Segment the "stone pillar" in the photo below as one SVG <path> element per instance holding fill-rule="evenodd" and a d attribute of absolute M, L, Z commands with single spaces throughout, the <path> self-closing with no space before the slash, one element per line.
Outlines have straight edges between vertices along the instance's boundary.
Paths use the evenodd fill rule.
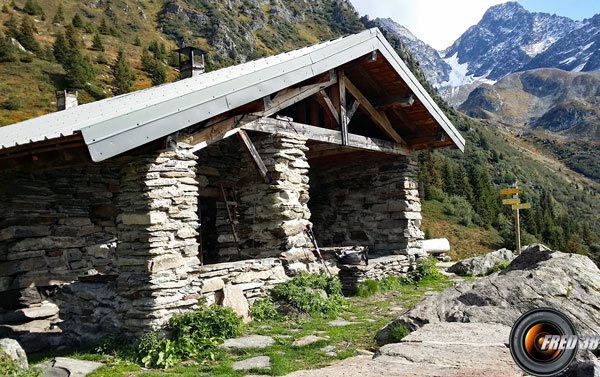
<path fill-rule="evenodd" d="M 272 176 L 273 180 L 272 184 L 267 184 L 258 173 L 256 166 L 249 156 L 242 157 L 239 199 L 240 205 L 240 237 L 243 256 L 248 258 L 281 257 L 285 266 L 294 261 L 315 259 L 312 253 L 307 251 L 310 243 L 304 232 L 310 218 L 310 212 L 307 205 L 309 198 L 308 191 L 309 187 L 308 170 L 309 166 L 305 154 L 307 150 L 305 136 L 281 133 L 258 138 L 253 137 L 253 141 L 261 157 Z"/>
<path fill-rule="evenodd" d="M 162 151 L 154 155 L 137 156 L 121 168 L 121 190 L 118 200 L 120 214 L 117 221 L 119 243 L 117 248 L 120 274 L 118 281 L 118 293 L 126 302 L 121 308 L 125 328 L 138 334 L 151 329 L 157 329 L 164 325 L 172 313 L 182 309 L 193 308 L 197 301 L 199 287 L 192 283 L 192 276 L 199 266 L 197 235 L 198 222 L 197 207 L 198 188 L 207 184 L 206 176 L 196 176 L 196 156 L 188 150 L 189 146 L 180 144 L 177 151 Z"/>

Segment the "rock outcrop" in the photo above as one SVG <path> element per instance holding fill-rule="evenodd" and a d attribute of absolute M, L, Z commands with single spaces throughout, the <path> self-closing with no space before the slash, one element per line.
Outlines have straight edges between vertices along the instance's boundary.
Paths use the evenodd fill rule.
<path fill-rule="evenodd" d="M 520 315 L 534 308 L 547 307 L 556 308 L 572 319 L 579 333 L 592 334 L 600 334 L 600 270 L 588 257 L 551 250 L 538 244 L 525 248 L 520 255 L 515 258 L 506 269 L 498 273 L 469 282 L 458 283 L 424 300 L 380 330 L 375 338 L 379 344 L 391 343 L 390 329 L 400 324 L 412 332 L 428 323 L 453 322 L 496 323 L 511 326 Z"/>
<path fill-rule="evenodd" d="M 16 362 L 19 367 L 25 369 L 29 368 L 27 356 L 25 352 L 21 346 L 16 340 L 8 338 L 2 338 L 0 341 L 0 359 L 1 361 L 4 354 L 10 359 Z"/>
<path fill-rule="evenodd" d="M 463 260 L 456 263 L 447 269 L 448 272 L 454 273 L 460 275 L 465 275 L 469 274 L 476 275 L 484 275 L 493 267 L 498 263 L 511 262 L 515 257 L 511 251 L 503 248 L 478 257 L 475 257 Z"/>

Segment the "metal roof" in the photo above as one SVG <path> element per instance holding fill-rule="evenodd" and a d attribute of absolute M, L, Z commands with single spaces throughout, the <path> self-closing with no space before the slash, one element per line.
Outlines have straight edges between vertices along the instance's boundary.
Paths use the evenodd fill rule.
<path fill-rule="evenodd" d="M 221 69 L 190 78 L 78 106 L 74 108 L 49 114 L 0 128 L 0 150 L 29 143 L 66 136 L 81 132 L 93 161 L 101 161 L 132 149 L 268 95 L 330 70 L 373 51 L 378 50 L 393 67 L 453 141 L 459 149 L 464 150 L 464 140 L 377 28 L 372 28 L 363 32 L 238 65 Z"/>

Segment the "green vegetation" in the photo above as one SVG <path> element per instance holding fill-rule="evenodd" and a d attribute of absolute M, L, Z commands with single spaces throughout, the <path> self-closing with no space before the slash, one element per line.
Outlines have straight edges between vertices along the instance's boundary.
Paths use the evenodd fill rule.
<path fill-rule="evenodd" d="M 273 301 L 271 297 L 257 299 L 251 304 L 250 309 L 252 319 L 256 321 L 274 320 L 279 318 L 280 316 L 275 307 Z"/>
<path fill-rule="evenodd" d="M 9 358 L 4 352 L 5 351 L 0 350 L 0 375 L 6 377 L 39 377 L 40 374 L 39 371 L 31 367 L 26 369 L 21 368 L 18 363 Z"/>
<path fill-rule="evenodd" d="M 114 92 L 118 95 L 130 92 L 133 90 L 133 83 L 135 78 L 131 70 L 131 67 L 127 59 L 124 55 L 123 51 L 119 51 L 116 61 L 112 68 L 113 70 L 113 84 L 116 88 Z"/>
<path fill-rule="evenodd" d="M 105 50 L 104 47 L 100 34 L 97 33 L 94 35 L 92 47 L 91 49 L 97 51 L 103 51 Z"/>
<path fill-rule="evenodd" d="M 299 310 L 314 316 L 323 315 L 331 316 L 336 314 L 346 308 L 347 303 L 342 294 L 341 285 L 338 278 L 334 276 L 328 276 L 323 273 L 317 274 L 310 274 L 302 272 L 292 279 L 275 287 L 272 293 L 273 297 L 276 299 L 285 301 Z"/>
<path fill-rule="evenodd" d="M 408 330 L 401 325 L 399 324 L 394 325 L 390 330 L 390 341 L 393 342 L 399 342 L 405 337 L 409 334 Z"/>
<path fill-rule="evenodd" d="M 509 261 L 503 261 L 501 262 L 496 262 L 492 267 L 488 269 L 485 275 L 490 275 L 496 272 L 501 271 L 507 268 L 510 263 Z"/>
<path fill-rule="evenodd" d="M 167 376 L 240 377 L 250 373 L 280 376 L 302 369 L 312 369 L 322 367 L 336 360 L 353 356 L 356 349 L 376 350 L 377 346 L 374 339 L 375 333 L 398 314 L 389 308 L 408 308 L 422 299 L 424 293 L 443 289 L 452 282 L 425 278 L 415 285 L 402 285 L 396 290 L 377 294 L 367 298 L 355 297 L 348 298 L 346 308 L 337 316 L 354 323 L 346 326 L 332 326 L 327 323 L 332 319 L 319 315 L 307 318 L 283 317 L 250 322 L 243 328 L 242 335 L 254 334 L 272 336 L 276 343 L 264 349 L 242 349 L 230 350 L 211 348 L 210 353 L 201 352 L 196 356 L 183 357 L 184 361 L 166 369 L 162 366 L 157 366 L 150 370 L 141 370 L 143 355 L 155 355 L 151 360 L 158 360 L 162 349 L 162 364 L 176 359 L 172 350 L 177 348 L 174 335 L 169 338 L 170 346 L 160 345 L 162 338 L 155 333 L 148 333 L 134 346 L 127 340 L 106 338 L 93 348 L 85 349 L 55 351 L 49 354 L 32 355 L 30 359 L 32 363 L 42 362 L 57 356 L 62 356 L 103 362 L 105 366 L 92 373 L 89 377 L 121 377 L 128 376 L 151 377 Z M 230 330 L 238 327 L 229 325 L 235 321 L 227 320 L 225 325 L 214 318 L 223 314 L 204 306 L 209 313 L 205 315 L 192 314 L 184 320 L 178 320 L 173 325 L 187 334 L 200 326 L 199 332 L 212 333 L 222 326 Z M 256 356 L 268 356 L 273 364 L 270 370 L 236 371 L 232 369 L 233 362 Z M 312 334 L 316 334 L 326 339 L 303 347 L 292 346 L 294 339 Z M 319 349 L 331 345 L 336 355 L 328 355 Z M 395 333 L 399 340 L 407 334 L 400 327 Z M 208 321 L 217 327 L 202 325 Z"/>
<path fill-rule="evenodd" d="M 437 260 L 432 257 L 419 260 L 416 269 L 404 275 L 389 275 L 380 280 L 366 280 L 360 283 L 357 293 L 358 297 L 369 297 L 377 293 L 395 291 L 399 290 L 406 286 L 415 285 L 425 282 L 429 283 L 434 282 L 444 283 L 447 279 L 437 270 L 436 266 Z"/>

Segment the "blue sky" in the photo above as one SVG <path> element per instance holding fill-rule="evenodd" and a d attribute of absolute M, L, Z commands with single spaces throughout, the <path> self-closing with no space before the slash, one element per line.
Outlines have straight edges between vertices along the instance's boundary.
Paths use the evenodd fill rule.
<path fill-rule="evenodd" d="M 454 42 L 469 27 L 477 23 L 489 7 L 493 5 L 506 2 L 505 0 L 350 0 L 361 15 L 368 14 L 371 18 L 382 17 L 389 17 L 406 27 L 419 38 L 438 49 L 444 49 Z M 600 13 L 600 1 L 564 0 L 523 0 L 518 2 L 526 9 L 530 11 L 552 13 L 578 20 L 591 17 L 595 14 Z"/>

